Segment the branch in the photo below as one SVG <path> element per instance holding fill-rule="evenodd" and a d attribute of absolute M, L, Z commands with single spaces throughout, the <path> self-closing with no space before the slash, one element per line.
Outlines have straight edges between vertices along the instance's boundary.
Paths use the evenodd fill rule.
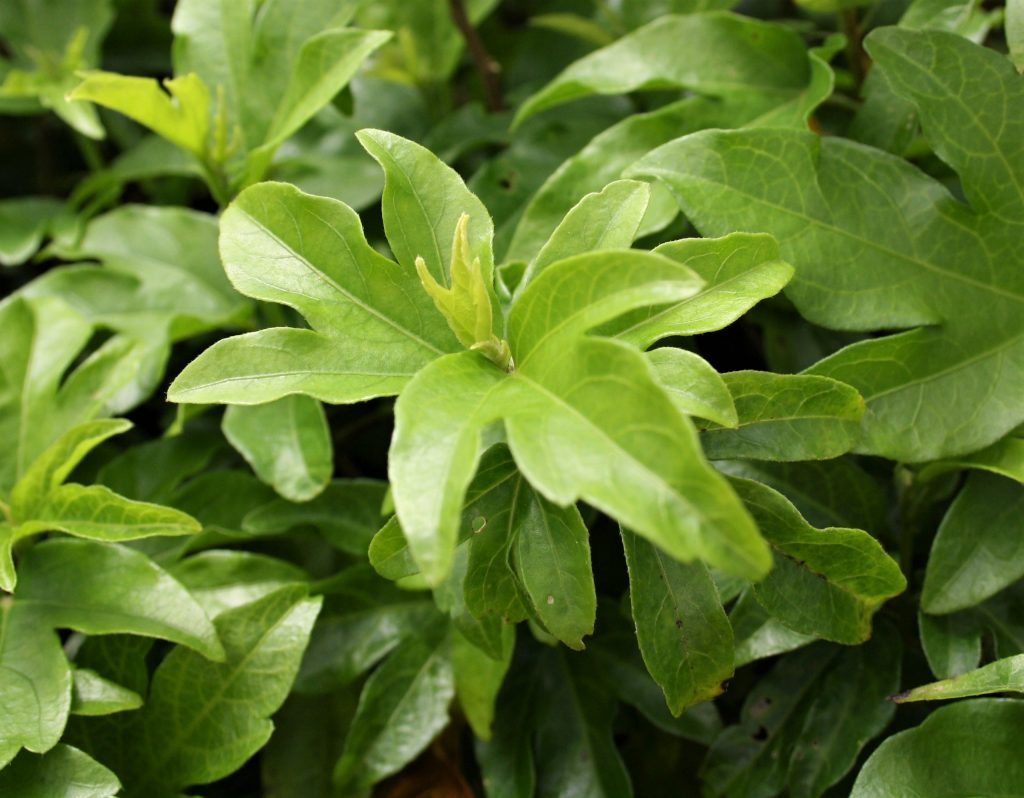
<path fill-rule="evenodd" d="M 462 0 L 449 0 L 452 19 L 460 31 L 483 83 L 488 111 L 495 112 L 503 110 L 504 106 L 500 77 L 501 67 L 490 55 L 469 18 Z"/>

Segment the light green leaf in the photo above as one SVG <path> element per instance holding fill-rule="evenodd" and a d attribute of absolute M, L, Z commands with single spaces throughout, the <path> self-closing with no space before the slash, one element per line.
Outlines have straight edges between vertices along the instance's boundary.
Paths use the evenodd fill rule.
<path fill-rule="evenodd" d="M 773 232 L 797 274 L 787 293 L 808 320 L 839 330 L 916 329 L 854 344 L 815 366 L 812 372 L 851 384 L 868 401 L 860 450 L 905 461 L 920 462 L 976 450 L 993 442 L 1021 423 L 1024 413 L 1014 400 L 1024 389 L 1020 303 L 1024 294 L 1013 231 L 1024 221 L 1024 199 L 1020 187 L 1024 164 L 1018 142 L 1024 86 L 1004 56 L 951 34 L 886 28 L 868 36 L 867 47 L 897 94 L 913 103 L 934 151 L 957 171 L 968 205 L 956 200 L 944 186 L 901 160 L 841 139 L 788 131 L 708 132 L 685 137 L 648 155 L 635 171 L 663 179 L 677 195 L 684 210 L 702 233 L 712 235 L 740 228 Z"/>
<path fill-rule="evenodd" d="M 662 688 L 670 711 L 677 716 L 688 706 L 713 698 L 723 691 L 722 684 L 733 675 L 733 634 L 713 581 L 702 563 L 684 564 L 673 560 L 652 545 L 623 529 L 622 536 L 629 573 L 631 606 L 641 653 L 649 671 Z"/>
<path fill-rule="evenodd" d="M 1019 0 L 1006 0 L 1004 28 L 1011 59 L 1019 72 L 1024 70 L 1024 4 Z"/>
<path fill-rule="evenodd" d="M 133 119 L 158 134 L 200 158 L 204 156 L 209 132 L 210 88 L 198 75 L 192 73 L 163 81 L 162 85 L 156 79 L 132 77 L 109 72 L 94 71 L 86 74 L 84 80 L 68 97 L 73 100 L 87 100 L 119 112 Z"/>
<path fill-rule="evenodd" d="M 24 752 L 12 762 L 10 766 L 0 771 L 0 793 L 21 798 L 113 798 L 119 793 L 121 785 L 115 774 L 81 751 L 71 746 L 61 744 L 41 756 Z"/>
<path fill-rule="evenodd" d="M 793 274 L 792 268 L 781 260 L 777 243 L 770 236 L 742 233 L 734 233 L 719 239 L 685 239 L 660 245 L 654 251 L 685 265 L 699 275 L 705 282 L 703 289 L 693 297 L 671 305 L 654 305 L 638 309 L 609 324 L 606 331 L 645 349 L 660 339 L 675 335 L 695 335 L 721 329 L 739 318 L 758 302 L 779 292 Z"/>
<path fill-rule="evenodd" d="M 56 745 L 64 730 L 71 704 L 71 670 L 58 637 L 33 606 L 5 596 L 0 599 L 0 707 L 0 749 L 14 753 L 20 746 L 36 753 L 45 753 Z"/>
<path fill-rule="evenodd" d="M 240 292 L 258 299 L 285 304 L 301 312 L 314 329 L 273 328 L 219 341 L 179 374 L 168 392 L 171 402 L 258 404 L 300 392 L 325 401 L 344 403 L 397 393 L 410 377 L 434 358 L 459 346 L 420 285 L 411 262 L 399 266 L 376 253 L 365 240 L 357 214 L 339 201 L 309 196 L 286 184 L 264 183 L 244 191 L 222 217 L 221 252 L 229 278 Z M 350 335 L 358 327 L 359 337 Z"/>
<path fill-rule="evenodd" d="M 618 94 L 648 88 L 684 88 L 716 96 L 756 93 L 772 96 L 780 103 L 806 86 L 809 73 L 805 49 L 796 34 L 782 27 L 723 12 L 689 15 L 667 15 L 572 64 L 540 91 L 528 99 L 517 111 L 515 125 L 545 109 L 591 94 Z M 699 46 L 678 48 L 679 41 L 698 42 Z M 759 48 L 745 46 L 748 41 L 757 41 Z"/>
<path fill-rule="evenodd" d="M 296 502 L 308 501 L 320 493 L 327 485 L 333 472 L 333 451 L 325 414 L 319 402 L 307 396 L 288 396 L 263 405 L 227 407 L 221 428 L 231 444 L 246 460 L 260 479 L 273 487 L 283 497 Z"/>
<path fill-rule="evenodd" d="M 968 618 L 961 614 L 952 614 L 936 616 L 918 612 L 918 628 L 922 647 L 931 670 L 937 679 L 946 679 L 957 676 L 977 668 L 981 659 L 981 645 L 982 629 L 972 618 Z"/>
<path fill-rule="evenodd" d="M 995 661 L 984 666 L 944 680 L 921 686 L 899 694 L 892 699 L 898 703 L 921 701 L 947 700 L 1006 692 L 1024 693 L 1024 654 Z"/>
<path fill-rule="evenodd" d="M 235 771 L 267 742 L 274 726 L 268 718 L 282 704 L 290 688 L 320 605 L 320 599 L 306 599 L 302 588 L 283 588 L 253 603 L 224 613 L 215 622 L 227 657 L 217 664 L 183 648 L 172 651 L 157 668 L 145 706 L 131 716 L 137 724 L 124 752 L 129 769 L 121 773 L 127 793 L 163 798 L 177 796 L 185 786 L 213 782 Z"/>
<path fill-rule="evenodd" d="M 21 537 L 45 531 L 61 531 L 78 537 L 107 541 L 124 541 L 156 536 L 179 536 L 196 534 L 202 529 L 196 519 L 178 510 L 154 504 L 125 499 L 101 485 L 85 486 L 69 483 L 52 490 L 32 514 L 32 518 L 22 522 L 16 527 L 16 536 Z"/>
<path fill-rule="evenodd" d="M 700 772 L 708 797 L 745 796 L 764 798 L 782 793 L 797 798 L 813 798 L 822 794 L 849 771 L 862 747 L 885 728 L 896 709 L 886 698 L 899 685 L 901 652 L 900 639 L 892 628 L 880 625 L 874 638 L 865 645 L 847 648 L 818 643 L 783 657 L 746 697 L 739 723 L 726 728 L 714 741 Z"/>
<path fill-rule="evenodd" d="M 141 696 L 137 693 L 102 677 L 94 671 L 86 668 L 75 668 L 73 672 L 71 714 L 87 716 L 99 716 L 140 708 L 143 703 Z"/>
<path fill-rule="evenodd" d="M 583 637 L 593 633 L 597 602 L 591 565 L 589 533 L 575 505 L 562 508 L 552 504 L 524 484 L 515 497 L 517 503 L 509 512 L 516 517 L 516 528 L 511 548 L 514 567 L 524 594 L 530 601 L 534 615 L 548 632 L 571 648 L 579 650 L 584 648 Z"/>
<path fill-rule="evenodd" d="M 456 694 L 460 705 L 477 739 L 487 740 L 491 738 L 497 697 L 510 663 L 513 646 L 508 646 L 508 656 L 501 660 L 493 659 L 468 640 L 457 630 L 453 630 L 451 641 L 451 659 Z M 515 633 L 513 625 L 505 625 L 503 633 L 514 638 Z"/>
<path fill-rule="evenodd" d="M 729 614 L 729 619 L 736 640 L 734 656 L 736 668 L 760 659 L 788 652 L 814 642 L 816 637 L 793 631 L 776 618 L 772 617 L 757 601 L 750 590 L 745 590 L 733 606 Z"/>
<path fill-rule="evenodd" d="M 927 480 L 950 471 L 960 469 L 977 469 L 997 474 L 1024 484 L 1024 430 L 1018 428 L 1005 437 L 978 451 L 954 458 L 942 460 L 926 464 L 919 472 L 920 479 Z"/>
<path fill-rule="evenodd" d="M 569 210 L 531 262 L 519 285 L 519 291 L 531 279 L 552 263 L 575 255 L 604 250 L 628 249 L 636 237 L 651 199 L 650 185 L 636 181 L 621 180 L 610 183 L 600 191 L 587 194 Z"/>
<path fill-rule="evenodd" d="M 927 566 L 921 600 L 922 610 L 932 614 L 944 614 L 976 605 L 1024 576 L 1024 545 L 1020 533 L 1020 520 L 1024 511 L 1024 486 L 1006 478 L 985 473 L 972 473 L 943 519 L 933 543 Z"/>
<path fill-rule="evenodd" d="M 122 546 L 56 537 L 34 546 L 20 565 L 20 581 L 17 593 L 19 602 L 30 602 L 45 622 L 56 628 L 70 628 L 89 634 L 129 633 L 169 640 L 190 647 L 209 659 L 222 660 L 224 653 L 214 628 L 200 606 L 176 580 L 141 553 Z"/>
<path fill-rule="evenodd" d="M 666 347 L 647 352 L 647 358 L 655 370 L 659 381 L 677 408 L 686 415 L 698 416 L 726 427 L 734 427 L 739 423 L 733 399 L 725 382 L 709 363 L 698 355 L 686 350 Z"/>
<path fill-rule="evenodd" d="M 415 758 L 448 722 L 448 705 L 455 693 L 448 638 L 430 640 L 412 637 L 393 653 L 366 682 L 345 745 L 344 751 L 335 768 L 335 782 L 344 788 L 365 788 L 396 772 Z"/>
<path fill-rule="evenodd" d="M 708 458 L 714 459 L 743 458 L 786 461 L 834 458 L 852 449 L 858 441 L 864 404 L 859 394 L 849 386 L 828 378 L 808 375 L 787 375 L 753 371 L 738 371 L 721 375 L 734 400 L 738 421 L 736 427 L 722 429 L 710 424 L 700 438 Z"/>
<path fill-rule="evenodd" d="M 430 272 L 424 259 L 418 255 L 415 260 L 415 267 L 422 286 L 446 321 L 456 337 L 465 348 L 481 352 L 502 369 L 511 369 L 511 356 L 507 342 L 495 335 L 495 321 L 501 329 L 500 320 L 495 317 L 496 296 L 489 279 L 484 278 L 480 259 L 472 255 L 468 232 L 469 215 L 464 213 L 457 222 L 452 244 L 452 258 L 448 271 L 450 287 L 440 285 Z"/>
<path fill-rule="evenodd" d="M 580 498 L 604 511 L 682 560 L 701 558 L 725 570 L 752 577 L 760 576 L 768 562 L 763 542 L 725 483 L 702 461 L 693 430 L 658 385 L 642 356 L 621 343 L 584 338 L 574 345 L 548 346 L 546 359 L 537 358 L 508 375 L 473 353 L 441 358 L 419 374 L 396 403 L 396 431 L 388 461 L 397 511 L 413 554 L 428 581 L 440 579 L 447 570 L 456 539 L 457 521 L 465 491 L 476 465 L 480 430 L 494 418 L 504 417 L 511 451 L 527 480 L 548 500 L 564 507 Z M 561 270 L 553 267 L 532 284 L 531 292 Z"/>
<path fill-rule="evenodd" d="M 1004 699 L 982 699 L 955 703 L 935 710 L 917 727 L 891 736 L 876 750 L 861 769 L 850 798 L 890 798 L 894 795 L 919 795 L 931 798 L 954 798 L 982 796 L 998 796 L 1009 798 L 1024 795 L 1024 761 L 1019 755 L 1017 736 L 1024 721 L 1024 702 Z"/>
<path fill-rule="evenodd" d="M 395 406 L 395 429 L 388 456 L 389 475 L 398 518 L 413 559 L 429 584 L 439 585 L 451 566 L 464 498 L 479 459 L 480 430 L 497 416 L 495 401 L 504 382 L 504 372 L 481 355 L 472 351 L 441 357 L 419 372 L 401 394 Z"/>
<path fill-rule="evenodd" d="M 469 251 L 472 258 L 479 258 L 485 283 L 491 285 L 494 262 L 492 249 L 493 223 L 487 210 L 478 198 L 467 189 L 461 177 L 428 150 L 413 142 L 385 131 L 368 129 L 357 132 L 358 140 L 384 170 L 385 178 L 382 212 L 388 241 L 399 263 L 408 270 L 412 268 L 417 257 L 423 258 L 430 273 L 443 286 L 451 285 L 450 265 L 453 259 L 452 244 L 459 219 L 464 213 L 469 216 L 468 231 Z"/>
<path fill-rule="evenodd" d="M 731 483 L 746 505 L 775 554 L 775 566 L 765 579 L 753 587 L 753 594 L 766 610 L 794 631 L 852 645 L 863 642 L 871 636 L 871 619 L 880 604 L 906 589 L 906 581 L 898 565 L 871 536 L 861 530 L 836 528 L 816 529 L 807 523 L 788 500 L 767 486 L 746 479 L 732 478 Z"/>
<path fill-rule="evenodd" d="M 87 454 L 106 439 L 131 429 L 132 423 L 125 419 L 106 419 L 82 423 L 67 431 L 44 451 L 31 465 L 11 490 L 10 509 L 15 518 L 30 518 L 34 511 L 54 489 L 58 488 Z"/>
<path fill-rule="evenodd" d="M 384 520 L 382 511 L 388 484 L 382 481 L 366 479 L 332 480 L 316 498 L 304 503 L 295 503 L 279 499 L 255 508 L 245 516 L 243 524 L 245 531 L 260 535 L 283 533 L 300 526 L 310 525 L 315 527 L 331 545 L 338 549 L 364 558 L 373 537 L 380 530 Z"/>
<path fill-rule="evenodd" d="M 508 316 L 508 330 L 517 369 L 523 369 L 537 352 L 550 353 L 551 347 L 564 346 L 565 339 L 574 337 L 640 306 L 676 302 L 695 296 L 704 286 L 703 280 L 686 266 L 658 254 L 636 250 L 610 250 L 572 256 L 546 269 L 529 283 L 513 304 Z M 585 290 L 577 289 L 579 284 L 586 285 Z"/>
<path fill-rule="evenodd" d="M 16 574 L 13 559 L 13 546 L 15 539 L 14 529 L 9 523 L 0 523 L 0 590 L 13 592 L 16 582 Z"/>

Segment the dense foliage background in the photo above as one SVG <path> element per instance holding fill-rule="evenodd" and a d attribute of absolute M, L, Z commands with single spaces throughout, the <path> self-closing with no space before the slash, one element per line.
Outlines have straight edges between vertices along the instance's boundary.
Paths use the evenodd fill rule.
<path fill-rule="evenodd" d="M 0 795 L 21 798 L 136 796 L 677 796 L 1019 796 L 1024 785 L 1024 584 L 1024 77 L 1024 4 L 947 0 L 177 0 L 3 0 L 0 7 L 0 500 Z"/>

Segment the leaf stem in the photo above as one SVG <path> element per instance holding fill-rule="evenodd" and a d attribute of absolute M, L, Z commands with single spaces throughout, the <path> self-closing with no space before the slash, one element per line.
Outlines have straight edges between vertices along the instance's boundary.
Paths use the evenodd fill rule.
<path fill-rule="evenodd" d="M 503 110 L 504 106 L 500 76 L 501 67 L 490 55 L 466 11 L 463 0 L 449 0 L 452 18 L 465 41 L 475 66 L 483 82 L 488 111 L 495 112 Z"/>

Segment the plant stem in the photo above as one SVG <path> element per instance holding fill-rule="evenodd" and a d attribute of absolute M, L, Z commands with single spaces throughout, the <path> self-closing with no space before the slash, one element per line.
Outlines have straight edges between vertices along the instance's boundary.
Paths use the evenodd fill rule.
<path fill-rule="evenodd" d="M 858 90 L 858 94 L 866 76 L 868 60 L 862 45 L 863 33 L 856 7 L 840 9 L 839 15 L 842 31 L 846 38 L 846 45 L 845 49 L 847 62 Z"/>
<path fill-rule="evenodd" d="M 500 65 L 491 57 L 466 11 L 463 0 L 449 0 L 452 19 L 460 31 L 483 83 L 488 111 L 495 112 L 503 110 L 504 105 L 500 77 Z"/>

